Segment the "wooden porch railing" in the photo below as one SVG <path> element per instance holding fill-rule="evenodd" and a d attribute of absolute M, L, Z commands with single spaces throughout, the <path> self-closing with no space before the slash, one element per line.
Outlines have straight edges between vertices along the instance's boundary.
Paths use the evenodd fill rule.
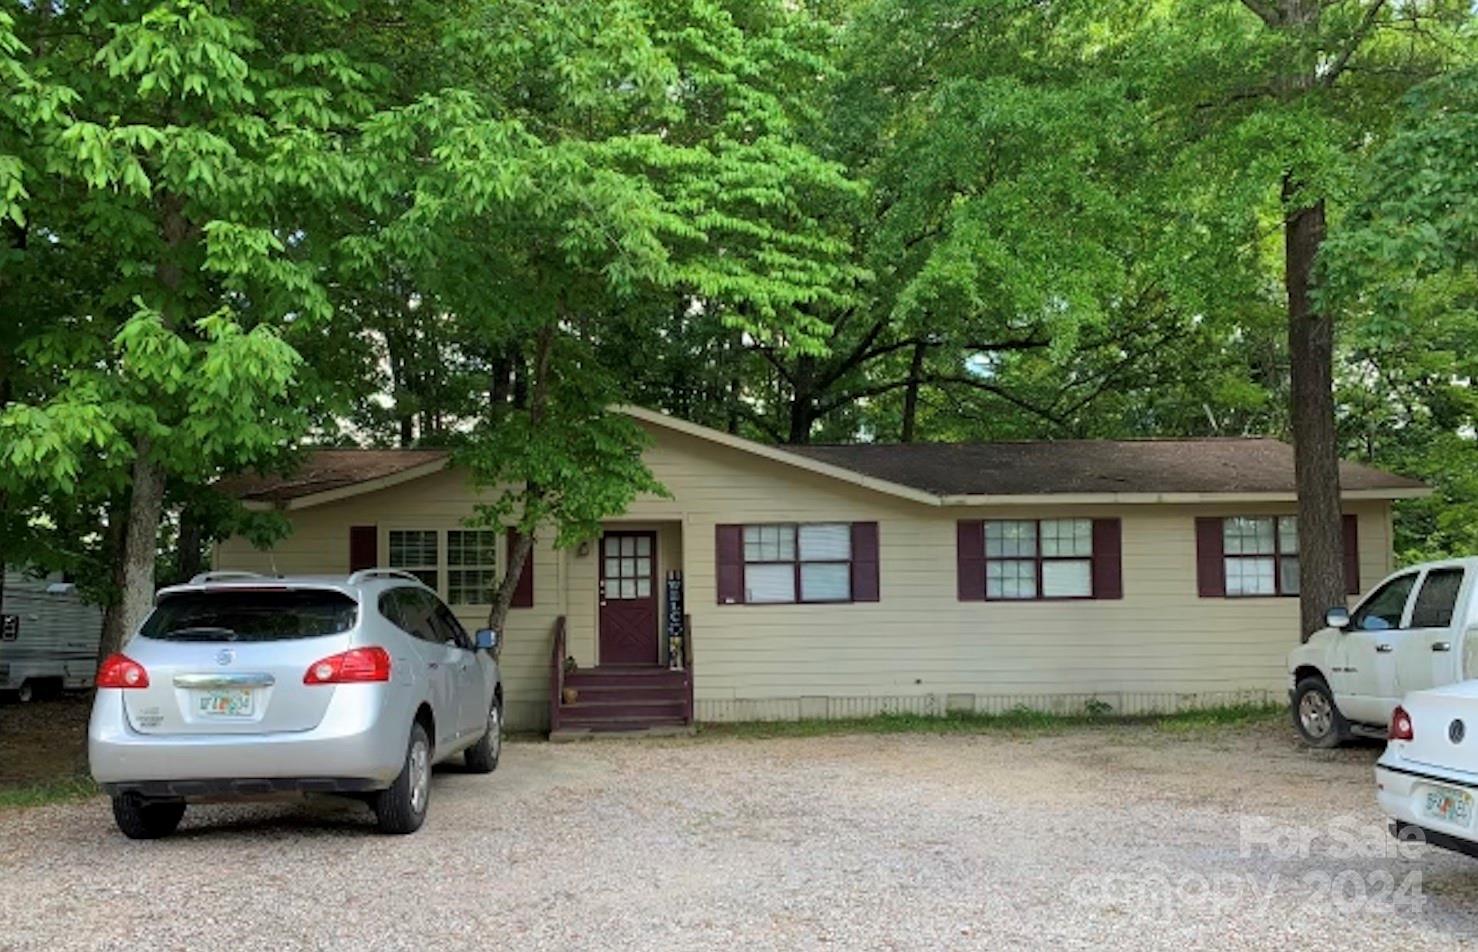
<path fill-rule="evenodd" d="M 686 693 L 684 710 L 686 723 L 691 727 L 694 723 L 694 681 L 692 639 L 693 628 L 690 614 L 684 614 L 683 619 L 682 655 Z"/>
<path fill-rule="evenodd" d="M 567 656 L 567 633 L 565 616 L 558 616 L 555 625 L 553 652 L 550 679 L 550 733 L 558 730 L 560 726 L 560 715 L 564 685 L 564 663 Z"/>

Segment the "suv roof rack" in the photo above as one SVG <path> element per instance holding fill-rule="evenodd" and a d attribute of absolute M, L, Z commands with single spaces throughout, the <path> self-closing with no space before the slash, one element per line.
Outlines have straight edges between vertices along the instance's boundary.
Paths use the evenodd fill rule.
<path fill-rule="evenodd" d="M 232 579 L 267 578 L 271 577 L 261 573 L 246 571 L 224 570 L 202 572 L 192 577 L 189 584 L 203 584 L 211 582 Z"/>
<path fill-rule="evenodd" d="M 420 584 L 424 584 L 419 578 L 407 571 L 396 569 L 375 567 L 355 571 L 348 576 L 347 583 L 352 585 L 371 578 L 395 578 Z"/>

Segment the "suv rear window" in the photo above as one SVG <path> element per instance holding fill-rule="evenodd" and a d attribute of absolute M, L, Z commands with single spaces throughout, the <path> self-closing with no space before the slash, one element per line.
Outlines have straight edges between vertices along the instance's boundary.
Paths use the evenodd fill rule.
<path fill-rule="evenodd" d="M 277 641 L 339 634 L 353 628 L 357 617 L 357 603 L 351 598 L 337 591 L 308 589 L 274 590 L 253 589 L 178 593 L 163 598 L 139 631 L 150 639 L 177 641 Z"/>

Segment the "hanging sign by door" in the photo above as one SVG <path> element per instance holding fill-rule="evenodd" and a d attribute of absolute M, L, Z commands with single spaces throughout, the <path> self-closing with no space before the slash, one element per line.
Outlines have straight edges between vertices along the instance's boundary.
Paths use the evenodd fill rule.
<path fill-rule="evenodd" d="M 669 659 L 669 667 L 674 670 L 682 669 L 683 665 L 683 585 L 681 572 L 676 570 L 667 572 L 665 612 Z"/>

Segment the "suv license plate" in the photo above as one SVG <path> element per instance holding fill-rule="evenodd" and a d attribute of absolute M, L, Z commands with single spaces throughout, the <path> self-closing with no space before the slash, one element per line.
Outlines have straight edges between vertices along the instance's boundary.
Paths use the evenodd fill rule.
<path fill-rule="evenodd" d="M 1469 825 L 1472 815 L 1473 798 L 1466 792 L 1443 787 L 1432 787 L 1427 789 L 1423 806 L 1423 812 L 1425 816 L 1465 827 Z"/>
<path fill-rule="evenodd" d="M 246 689 L 226 689 L 202 692 L 197 696 L 196 709 L 199 715 L 210 718 L 225 717 L 235 718 L 252 716 L 254 705 L 253 691 Z"/>

